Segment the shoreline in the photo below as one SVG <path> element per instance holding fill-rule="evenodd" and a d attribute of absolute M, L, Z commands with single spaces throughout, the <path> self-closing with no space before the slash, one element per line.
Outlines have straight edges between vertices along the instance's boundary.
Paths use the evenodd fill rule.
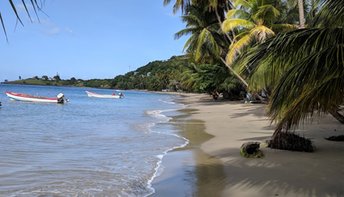
<path fill-rule="evenodd" d="M 189 190 L 190 194 L 200 196 L 211 193 L 214 186 L 222 191 L 210 196 L 231 196 L 248 197 L 283 196 L 288 197 L 319 196 L 344 196 L 344 182 L 342 178 L 344 174 L 344 160 L 343 156 L 344 148 L 344 142 L 325 141 L 325 137 L 343 134 L 344 126 L 338 123 L 335 119 L 328 115 L 318 118 L 313 118 L 311 122 L 307 122 L 295 132 L 311 139 L 316 148 L 315 153 L 295 152 L 265 148 L 261 148 L 265 156 L 261 159 L 248 159 L 240 156 L 240 147 L 243 143 L 251 141 L 263 142 L 271 137 L 274 129 L 270 124 L 270 120 L 265 115 L 265 104 L 244 104 L 240 102 L 224 101 L 213 101 L 209 96 L 200 94 L 183 94 L 177 101 L 186 105 L 186 110 L 190 110 L 186 119 L 203 122 L 205 134 L 212 137 L 191 148 L 201 151 L 211 159 L 216 159 L 216 164 L 210 164 L 203 160 L 197 160 L 193 154 L 187 154 L 177 150 L 169 152 L 163 160 L 164 172 L 157 178 L 155 183 L 165 181 L 165 186 L 170 185 L 169 189 L 161 185 L 156 188 L 156 197 L 160 194 L 169 194 L 173 196 L 176 186 Z M 223 168 L 212 176 L 206 176 L 181 173 L 186 171 L 193 172 L 197 171 L 198 175 L 207 172 L 206 166 L 216 166 L 215 170 Z M 173 178 L 181 180 L 193 179 L 184 185 L 173 182 Z M 216 183 L 212 186 L 198 182 L 205 181 Z M 194 164 L 187 164 L 185 158 L 190 158 Z M 190 137 L 190 142 L 196 139 L 194 135 Z M 189 127 L 185 132 L 191 132 Z M 158 191 L 163 188 L 164 193 Z"/>
<path fill-rule="evenodd" d="M 169 197 L 182 196 L 219 196 L 219 194 L 223 190 L 224 184 L 218 184 L 219 179 L 224 180 L 225 176 L 223 169 L 222 162 L 218 159 L 211 156 L 205 153 L 201 150 L 200 145 L 214 136 L 208 134 L 204 131 L 205 127 L 203 120 L 190 119 L 191 115 L 197 110 L 189 109 L 182 109 L 178 110 L 181 114 L 174 117 L 169 123 L 176 125 L 179 129 L 178 135 L 188 140 L 188 144 L 185 146 L 171 150 L 164 157 L 160 166 L 160 174 L 152 181 L 152 186 L 156 192 L 148 196 L 160 197 L 159 196 Z"/>

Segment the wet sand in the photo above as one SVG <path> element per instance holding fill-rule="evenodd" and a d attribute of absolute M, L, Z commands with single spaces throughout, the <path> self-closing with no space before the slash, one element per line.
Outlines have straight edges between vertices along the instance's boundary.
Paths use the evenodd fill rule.
<path fill-rule="evenodd" d="M 326 141 L 325 137 L 344 134 L 344 125 L 339 124 L 335 119 L 327 115 L 320 118 L 314 118 L 312 122 L 308 122 L 295 132 L 311 139 L 316 148 L 314 153 L 295 152 L 262 148 L 265 157 L 261 159 L 247 159 L 240 156 L 240 147 L 243 143 L 251 141 L 263 142 L 272 135 L 274 127 L 270 125 L 270 121 L 265 115 L 265 105 L 259 104 L 244 104 L 240 102 L 215 102 L 205 95 L 187 95 L 182 98 L 182 102 L 188 105 L 186 109 L 194 109 L 187 112 L 190 116 L 182 117 L 178 120 L 183 129 L 181 134 L 190 140 L 190 146 L 170 152 L 163 160 L 164 171 L 153 183 L 153 187 L 157 189 L 155 196 L 213 196 L 264 197 L 269 196 L 302 197 L 328 196 L 335 197 L 344 196 L 344 142 Z"/>
<path fill-rule="evenodd" d="M 162 164 L 162 174 L 153 181 L 153 186 L 157 192 L 151 196 L 177 197 L 176 196 L 202 196 L 206 197 L 211 196 L 219 196 L 224 188 L 225 184 L 223 182 L 226 178 L 221 160 L 204 153 L 200 147 L 206 141 L 212 138 L 214 136 L 205 133 L 205 126 L 203 121 L 189 118 L 191 117 L 189 116 L 197 110 L 187 109 L 182 111 L 185 115 L 174 117 L 171 123 L 177 125 L 180 129 L 179 135 L 189 139 L 189 144 L 185 147 L 174 150 L 168 153 L 164 158 Z"/>

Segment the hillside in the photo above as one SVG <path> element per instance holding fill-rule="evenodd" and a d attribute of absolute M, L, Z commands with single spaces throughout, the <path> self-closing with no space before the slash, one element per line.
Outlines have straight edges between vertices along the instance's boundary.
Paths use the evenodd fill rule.
<path fill-rule="evenodd" d="M 164 61 L 154 61 L 150 62 L 146 65 L 122 75 L 118 75 L 113 79 L 97 79 L 85 80 L 72 78 L 67 80 L 66 79 L 62 79 L 57 75 L 51 78 L 44 76 L 40 78 L 36 76 L 32 78 L 6 82 L 3 83 L 10 84 L 46 85 L 69 86 L 103 88 L 111 88 L 127 90 L 128 89 L 134 89 L 156 91 L 176 91 L 206 93 L 216 94 L 223 93 L 225 97 L 238 97 L 243 89 L 236 79 L 232 77 L 227 68 L 221 65 L 205 64 L 196 64 L 191 62 L 184 56 L 174 56 L 169 59 Z"/>

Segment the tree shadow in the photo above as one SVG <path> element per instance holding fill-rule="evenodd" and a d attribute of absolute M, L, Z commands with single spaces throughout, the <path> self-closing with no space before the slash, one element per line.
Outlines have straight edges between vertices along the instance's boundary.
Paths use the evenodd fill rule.
<path fill-rule="evenodd" d="M 304 197 L 323 196 L 344 196 L 344 180 L 341 178 L 344 172 L 338 163 L 338 158 L 334 159 L 329 159 L 326 154 L 306 153 L 276 150 L 265 148 L 263 150 L 265 157 L 262 159 L 249 159 L 241 157 L 238 149 L 234 148 L 220 150 L 215 155 L 224 159 L 224 170 L 227 176 L 226 181 L 226 186 L 224 196 L 300 196 Z M 344 164 L 342 157 L 340 160 L 341 164 Z M 322 158 L 327 160 L 323 162 Z M 335 164 L 336 168 L 332 169 Z"/>
<path fill-rule="evenodd" d="M 245 116 L 252 115 L 256 117 L 264 117 L 264 119 L 267 119 L 265 110 L 266 106 L 267 105 L 259 105 L 259 106 L 252 104 L 244 104 L 241 106 L 241 110 L 240 108 L 237 110 L 244 111 L 242 112 L 231 113 L 231 115 L 229 115 L 229 117 L 234 118 L 239 118 Z"/>

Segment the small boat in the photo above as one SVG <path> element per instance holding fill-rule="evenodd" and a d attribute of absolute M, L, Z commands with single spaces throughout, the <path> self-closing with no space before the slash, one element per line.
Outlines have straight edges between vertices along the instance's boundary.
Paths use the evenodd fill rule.
<path fill-rule="evenodd" d="M 54 103 L 63 104 L 65 101 L 64 95 L 61 93 L 60 93 L 55 97 L 57 98 L 52 98 L 46 97 L 36 96 L 20 93 L 10 92 L 6 92 L 6 95 L 12 99 L 15 100 L 19 101 L 36 102 Z"/>
<path fill-rule="evenodd" d="M 85 91 L 88 96 L 88 97 L 103 98 L 110 98 L 117 99 L 122 98 L 125 96 L 122 93 L 109 95 L 110 94 L 100 94 L 88 91 Z"/>

